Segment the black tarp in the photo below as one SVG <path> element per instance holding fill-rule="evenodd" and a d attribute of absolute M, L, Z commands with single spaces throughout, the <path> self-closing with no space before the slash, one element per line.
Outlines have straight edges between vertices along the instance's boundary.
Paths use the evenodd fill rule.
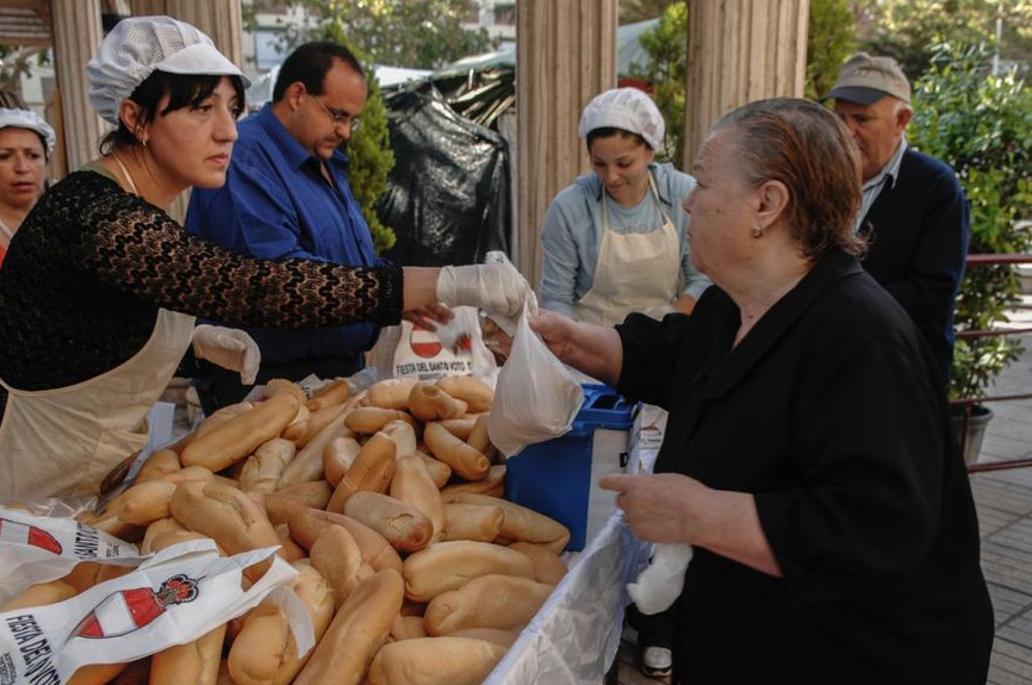
<path fill-rule="evenodd" d="M 507 142 L 496 132 L 478 122 L 490 125 L 509 104 L 499 95 L 506 86 L 494 72 L 474 80 L 461 77 L 442 83 L 451 96 L 449 100 L 430 79 L 384 94 L 391 144 L 397 161 L 388 179 L 388 189 L 378 202 L 377 212 L 382 222 L 396 231 L 397 242 L 387 255 L 397 264 L 431 266 L 478 263 L 490 249 L 508 252 L 511 229 L 510 178 Z"/>

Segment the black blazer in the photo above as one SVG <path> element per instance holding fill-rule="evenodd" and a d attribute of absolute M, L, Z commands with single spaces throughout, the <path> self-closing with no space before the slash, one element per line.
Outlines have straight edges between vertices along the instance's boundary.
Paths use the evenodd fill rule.
<path fill-rule="evenodd" d="M 979 538 L 973 500 L 964 466 L 950 435 L 945 388 L 936 371 L 936 361 L 899 305 L 847 254 L 835 251 L 822 258 L 799 284 L 772 307 L 736 347 L 731 347 L 740 322 L 738 309 L 723 291 L 711 286 L 690 317 L 669 314 L 661 323 L 633 313 L 618 329 L 623 345 L 623 366 L 618 386 L 625 396 L 666 407 L 671 414 L 655 470 L 685 473 L 714 488 L 754 493 L 761 526 L 785 577 L 774 578 L 703 549 L 697 549 L 676 607 L 675 671 L 689 683 L 985 683 L 993 634 L 993 615 L 979 564 Z"/>
<path fill-rule="evenodd" d="M 953 169 L 937 159 L 908 148 L 904 153 L 895 186 L 885 185 L 861 223 L 861 231 L 870 238 L 870 246 L 862 264 L 878 283 L 890 292 L 909 314 L 937 357 L 943 378 L 948 378 L 954 346 L 953 316 L 955 300 L 963 273 L 969 238 L 969 207 Z"/>

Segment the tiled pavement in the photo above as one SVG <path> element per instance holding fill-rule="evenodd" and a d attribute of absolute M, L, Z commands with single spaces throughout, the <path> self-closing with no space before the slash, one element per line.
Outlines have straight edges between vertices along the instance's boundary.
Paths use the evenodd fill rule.
<path fill-rule="evenodd" d="M 972 474 L 971 481 L 977 507 L 982 541 L 982 565 L 994 606 L 996 621 L 996 633 L 988 681 L 992 685 L 1032 684 L 1032 467 Z M 992 403 L 994 416 L 989 424 L 981 451 L 980 462 L 1032 458 L 1032 399 Z M 990 395 L 1032 394 L 1032 349 L 1026 349 L 1024 355 L 1005 370 Z M 642 676 L 633 665 L 634 648 L 624 643 L 618 656 L 616 673 L 620 685 L 649 685 L 659 682 Z M 1012 317 L 1014 325 L 1032 326 L 1032 297 L 1026 296 L 1026 308 L 1016 311 Z M 1027 348 L 1032 348 L 1032 334 L 1022 336 Z"/>

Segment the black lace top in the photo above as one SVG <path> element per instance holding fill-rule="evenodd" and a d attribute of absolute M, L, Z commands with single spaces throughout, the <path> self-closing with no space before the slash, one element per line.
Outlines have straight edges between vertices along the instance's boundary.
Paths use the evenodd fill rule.
<path fill-rule="evenodd" d="M 143 347 L 151 333 L 160 307 L 223 322 L 227 325 L 296 328 L 370 321 L 386 326 L 399 322 L 402 302 L 402 271 L 395 266 L 360 268 L 303 260 L 264 261 L 240 256 L 188 234 L 164 212 L 122 189 L 112 180 L 90 170 L 73 173 L 48 191 L 21 225 L 0 272 L 0 377 L 10 386 L 26 390 L 59 388 L 86 380 L 122 364 Z M 6 404 L 6 392 L 0 388 L 0 417 Z"/>

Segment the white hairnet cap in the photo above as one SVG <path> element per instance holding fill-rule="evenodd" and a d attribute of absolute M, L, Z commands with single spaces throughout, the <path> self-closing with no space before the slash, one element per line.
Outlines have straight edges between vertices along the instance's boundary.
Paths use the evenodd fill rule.
<path fill-rule="evenodd" d="M 52 154 L 56 143 L 55 133 L 52 127 L 41 117 L 31 110 L 4 108 L 0 108 L 0 129 L 11 128 L 22 128 L 36 132 L 43 138 L 47 157 Z"/>
<path fill-rule="evenodd" d="M 245 89 L 250 83 L 235 65 L 217 50 L 209 37 L 191 25 L 166 16 L 127 17 L 117 24 L 101 43 L 96 54 L 88 63 L 86 69 L 90 84 L 89 100 L 101 118 L 118 125 L 118 107 L 146 79 L 156 70 L 174 74 L 193 75 L 226 75 L 242 77 Z"/>
<path fill-rule="evenodd" d="M 665 124 L 661 114 L 652 99 L 644 92 L 636 88 L 627 87 L 609 90 L 598 95 L 584 108 L 578 131 L 579 138 L 586 139 L 591 131 L 601 128 L 616 128 L 640 135 L 654 151 L 662 148 L 665 134 Z"/>

